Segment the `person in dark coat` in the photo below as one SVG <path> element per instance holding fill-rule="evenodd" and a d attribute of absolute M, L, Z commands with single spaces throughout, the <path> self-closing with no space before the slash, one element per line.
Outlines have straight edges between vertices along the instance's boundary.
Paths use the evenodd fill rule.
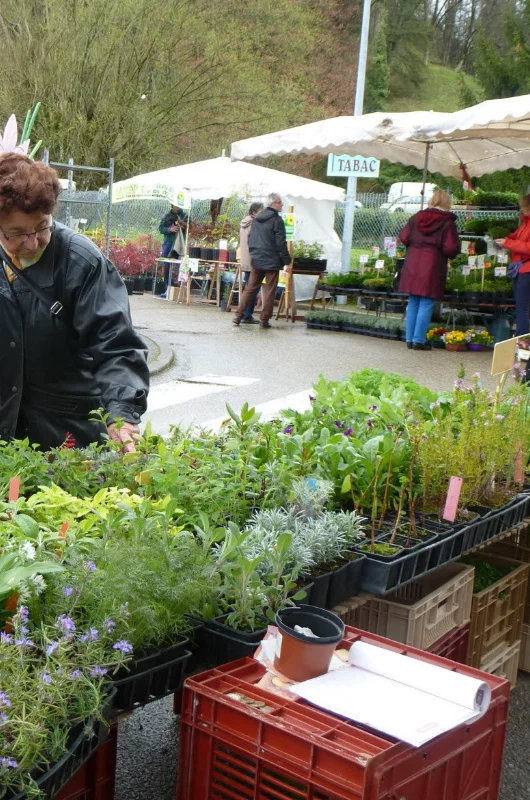
<path fill-rule="evenodd" d="M 421 350 L 431 349 L 431 345 L 426 342 L 426 336 L 435 302 L 443 297 L 447 273 L 447 261 L 460 253 L 460 242 L 455 222 L 457 216 L 450 212 L 451 199 L 449 194 L 442 190 L 436 190 L 428 204 L 428 208 L 415 214 L 399 234 L 400 241 L 408 248 L 397 291 L 409 294 L 406 316 L 406 341 L 408 349 Z"/>
<path fill-rule="evenodd" d="M 240 222 L 240 265 L 245 278 L 245 287 L 250 279 L 251 267 L 252 269 L 249 246 L 249 240 L 250 230 L 255 218 L 264 208 L 263 202 L 254 202 L 250 206 L 248 215 Z M 253 317 L 254 310 L 260 290 L 258 286 L 253 297 L 247 306 L 241 322 L 247 324 L 258 324 L 258 320 Z"/>
<path fill-rule="evenodd" d="M 141 415 L 145 411 L 149 384 L 146 347 L 132 326 L 126 289 L 115 267 L 88 238 L 54 221 L 52 217 L 61 189 L 54 170 L 23 155 L 6 152 L 0 159 L 0 439 L 27 438 L 45 450 L 60 446 L 67 441 L 82 447 L 101 440 L 104 432 L 128 451 L 132 450 Z M 90 421 L 91 412 L 102 408 L 106 421 Z"/>
<path fill-rule="evenodd" d="M 232 324 L 239 326 L 247 307 L 258 288 L 262 286 L 262 307 L 260 317 L 260 328 L 271 328 L 269 321 L 273 312 L 274 302 L 280 271 L 285 266 L 290 267 L 291 259 L 286 240 L 285 224 L 280 214 L 283 204 L 281 197 L 276 193 L 271 193 L 268 198 L 268 207 L 257 215 L 251 227 L 249 237 L 249 247 L 251 262 L 251 275 L 241 299 Z"/>
<path fill-rule="evenodd" d="M 171 253 L 174 249 L 177 235 L 180 230 L 184 231 L 186 229 L 188 218 L 183 209 L 178 206 L 172 205 L 170 210 L 164 216 L 160 222 L 159 227 L 159 232 L 164 236 L 161 253 L 161 258 L 170 257 Z M 166 284 L 166 288 L 164 293 L 159 296 L 165 299 L 168 288 L 169 274 L 170 266 L 168 262 L 163 264 L 164 274 L 164 280 Z"/>

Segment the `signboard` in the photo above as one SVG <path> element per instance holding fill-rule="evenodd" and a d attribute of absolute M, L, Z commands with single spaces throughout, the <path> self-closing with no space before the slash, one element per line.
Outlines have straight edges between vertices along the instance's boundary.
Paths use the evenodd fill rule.
<path fill-rule="evenodd" d="M 337 155 L 330 153 L 328 157 L 327 175 L 337 177 L 379 177 L 380 161 L 373 157 L 365 157 L 358 155 L 354 156 L 346 155 Z"/>
<path fill-rule="evenodd" d="M 186 210 L 191 210 L 191 192 L 187 189 L 175 187 L 165 183 L 144 183 L 140 180 L 122 184 L 117 183 L 113 188 L 112 203 L 124 202 L 130 200 L 143 200 L 162 199 L 167 200 L 169 204 L 178 206 Z"/>
<path fill-rule="evenodd" d="M 289 213 L 283 216 L 285 225 L 286 235 L 286 241 L 293 241 L 295 237 L 295 214 Z"/>

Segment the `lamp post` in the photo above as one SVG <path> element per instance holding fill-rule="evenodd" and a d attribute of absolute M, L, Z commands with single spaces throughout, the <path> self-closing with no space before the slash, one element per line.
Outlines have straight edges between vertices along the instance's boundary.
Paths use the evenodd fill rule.
<path fill-rule="evenodd" d="M 371 0 L 364 0 L 357 78 L 353 116 L 363 115 L 363 108 L 367 61 L 371 6 Z M 349 177 L 347 185 L 344 224 L 342 244 L 342 272 L 349 272 L 352 244 L 356 194 L 357 194 L 357 178 Z"/>

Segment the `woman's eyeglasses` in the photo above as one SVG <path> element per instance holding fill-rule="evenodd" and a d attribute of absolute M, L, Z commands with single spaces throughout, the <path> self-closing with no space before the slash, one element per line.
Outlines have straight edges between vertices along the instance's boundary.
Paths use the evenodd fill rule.
<path fill-rule="evenodd" d="M 7 234 L 1 227 L 0 230 L 4 237 L 7 241 L 11 241 L 22 244 L 25 244 L 31 237 L 36 236 L 38 239 L 43 238 L 51 231 L 52 227 L 53 226 L 49 225 L 35 231 L 26 233 L 11 234 Z"/>

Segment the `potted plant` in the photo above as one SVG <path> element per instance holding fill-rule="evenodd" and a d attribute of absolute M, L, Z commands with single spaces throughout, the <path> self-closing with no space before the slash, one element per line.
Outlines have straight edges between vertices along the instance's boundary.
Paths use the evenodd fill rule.
<path fill-rule="evenodd" d="M 318 242 L 308 243 L 300 240 L 293 242 L 293 265 L 294 269 L 318 272 L 325 272 L 328 260 L 322 258 L 324 251 L 323 246 Z"/>
<path fill-rule="evenodd" d="M 429 330 L 426 335 L 427 340 L 432 346 L 434 348 L 445 349 L 445 343 L 443 337 L 447 332 L 444 327 L 436 327 Z"/>
<path fill-rule="evenodd" d="M 442 335 L 442 339 L 445 345 L 445 350 L 458 352 L 467 350 L 467 344 L 469 340 L 468 334 L 466 332 L 458 330 L 449 331 Z"/>
<path fill-rule="evenodd" d="M 482 351 L 490 347 L 493 341 L 493 337 L 485 330 L 468 329 L 466 333 L 469 337 L 467 345 L 467 349 L 471 351 Z"/>

